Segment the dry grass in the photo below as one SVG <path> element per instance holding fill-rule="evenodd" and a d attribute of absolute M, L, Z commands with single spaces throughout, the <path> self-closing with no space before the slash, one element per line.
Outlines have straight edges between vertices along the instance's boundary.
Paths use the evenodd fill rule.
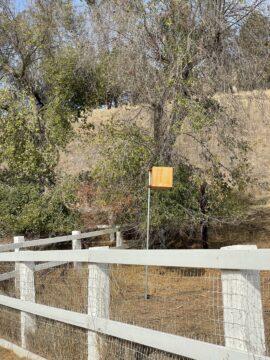
<path fill-rule="evenodd" d="M 0 359 L 3 360 L 27 360 L 24 358 L 25 359 L 17 357 L 13 352 L 0 348 Z"/>

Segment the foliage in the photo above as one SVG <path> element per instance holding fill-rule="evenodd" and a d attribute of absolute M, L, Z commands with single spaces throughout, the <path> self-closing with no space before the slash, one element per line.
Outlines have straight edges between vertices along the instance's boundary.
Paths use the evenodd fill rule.
<path fill-rule="evenodd" d="M 76 212 L 67 205 L 74 192 L 58 183 L 55 171 L 59 156 L 59 151 L 65 147 L 72 134 L 71 125 L 84 107 L 96 104 L 96 99 L 87 85 L 93 81 L 93 71 L 85 67 L 83 72 L 78 66 L 79 50 L 73 48 L 74 40 L 80 30 L 80 21 L 74 12 L 70 1 L 55 1 L 45 2 L 41 0 L 33 3 L 33 7 L 21 13 L 15 13 L 9 1 L 1 3 L 0 42 L 1 47 L 0 58 L 0 69 L 2 80 L 2 86 L 0 92 L 0 147 L 1 221 L 0 232 L 26 232 L 31 233 L 61 232 L 71 228 L 76 219 Z M 96 94 L 96 82 L 93 87 Z"/>
<path fill-rule="evenodd" d="M 18 13 L 14 7 L 14 1 L 4 0 L 0 2 L 0 176 L 1 192 L 0 207 L 3 220 L 0 226 L 2 232 L 24 231 L 31 233 L 63 231 L 76 220 L 76 214 L 68 204 L 75 193 L 58 181 L 56 169 L 60 153 L 72 137 L 73 124 L 88 111 L 101 105 L 117 105 L 121 96 L 142 108 L 146 107 L 151 114 L 151 120 L 144 129 L 136 123 L 136 119 L 128 118 L 121 122 L 114 120 L 93 130 L 90 140 L 95 142 L 101 160 L 92 175 L 97 191 L 97 203 L 115 208 L 119 221 L 129 223 L 144 231 L 145 200 L 148 168 L 154 165 L 170 165 L 175 167 L 175 186 L 172 191 L 154 194 L 153 211 L 153 224 L 155 229 L 190 227 L 209 221 L 231 221 L 242 212 L 242 200 L 239 195 L 248 183 L 246 154 L 248 147 L 236 130 L 241 124 L 213 97 L 216 93 L 230 88 L 236 79 L 238 85 L 248 88 L 261 85 L 268 68 L 264 67 L 264 76 L 260 72 L 260 58 L 266 57 L 269 40 L 264 28 L 270 22 L 259 11 L 260 0 L 253 0 L 248 3 L 239 0 L 213 1 L 190 0 L 148 1 L 134 0 L 86 1 L 90 13 L 79 12 L 71 0 L 34 0 L 26 10 Z M 176 149 L 179 136 L 186 136 L 200 147 L 201 166 L 196 166 Z M 210 146 L 213 129 L 218 129 L 214 135 L 226 157 L 225 163 L 212 152 Z M 207 182 L 207 206 L 203 209 L 201 187 Z M 256 37 L 256 47 L 250 48 L 251 35 Z M 255 67 L 250 78 L 250 66 Z"/>
<path fill-rule="evenodd" d="M 92 174 L 93 179 L 97 185 L 97 205 L 110 206 L 118 223 L 128 224 L 132 228 L 136 228 L 141 234 L 145 233 L 146 227 L 148 171 L 154 149 L 154 144 L 152 136 L 147 130 L 125 121 L 113 120 L 92 133 L 91 142 L 95 140 L 100 159 Z M 203 220 L 219 223 L 233 222 L 242 217 L 247 204 L 246 200 L 242 195 L 247 182 L 244 168 L 234 167 L 235 179 L 231 178 L 231 183 L 227 180 L 224 172 L 217 166 L 208 169 L 207 214 L 202 213 L 200 205 L 200 188 L 205 178 L 202 170 L 176 158 L 174 164 L 174 184 L 173 189 L 164 191 L 152 191 L 152 197 L 151 216 L 152 242 L 161 231 L 178 233 L 181 229 L 197 229 Z M 240 172 L 236 174 L 237 168 Z"/>
<path fill-rule="evenodd" d="M 267 56 L 267 49 L 269 49 L 270 41 L 269 37 L 270 25 L 269 18 L 259 11 L 256 11 L 251 13 L 249 17 L 246 20 L 241 28 L 239 36 L 239 42 L 242 48 L 243 48 L 250 52 L 259 56 Z"/>
<path fill-rule="evenodd" d="M 46 191 L 45 193 L 41 191 L 40 187 L 34 183 L 28 182 L 23 183 L 19 182 L 10 186 L 5 182 L 0 182 L 0 234 L 14 234 L 12 235 L 24 234 L 32 236 L 51 235 L 70 232 L 79 225 L 79 219 L 78 215 L 73 209 L 76 197 L 76 187 L 74 181 L 66 180 L 64 182 L 60 182 L 54 187 Z"/>
<path fill-rule="evenodd" d="M 256 11 L 251 13 L 249 17 L 246 20 L 241 28 L 239 36 L 239 42 L 240 48 L 244 53 L 245 58 L 252 58 L 252 63 L 259 69 L 260 73 L 257 84 L 256 83 L 257 87 L 269 87 L 270 83 L 270 62 L 269 58 L 270 36 L 269 38 L 270 30 L 270 22 L 269 17 L 258 11 Z M 245 88 L 250 88 L 250 87 L 245 84 Z"/>
<path fill-rule="evenodd" d="M 1 92 L 0 105 L 2 109 L 1 114 L 0 137 L 1 144 L 0 153 L 0 161 L 4 169 L 9 172 L 9 177 L 13 176 L 13 181 L 21 180 L 27 181 L 33 181 L 44 185 L 52 183 L 54 180 L 53 170 L 57 162 L 57 152 L 54 144 L 61 143 L 64 131 L 62 124 L 57 121 L 57 119 L 48 117 L 47 124 L 46 139 L 42 140 L 42 131 L 40 128 L 40 120 L 33 100 L 28 98 L 22 93 L 15 97 L 10 91 L 2 90 Z"/>
<path fill-rule="evenodd" d="M 62 48 L 59 54 L 53 58 L 46 59 L 43 67 L 45 80 L 50 90 L 50 99 L 52 103 L 50 104 L 58 114 L 64 114 L 65 118 L 69 118 L 67 111 L 73 111 L 75 115 L 80 115 L 80 112 L 86 109 L 98 106 L 104 98 L 104 91 L 102 87 L 102 82 L 99 67 L 92 64 L 90 59 L 82 59 L 82 49 L 69 46 Z"/>
<path fill-rule="evenodd" d="M 236 81 L 241 87 L 247 80 L 251 89 L 262 81 L 259 70 L 253 72 L 254 78 L 249 76 L 253 59 L 251 54 L 241 52 L 239 48 L 239 31 L 255 10 L 259 11 L 260 1 L 255 0 L 250 3 L 229 0 L 223 1 L 178 0 L 160 1 L 106 1 L 89 3 L 93 22 L 97 33 L 97 38 L 102 38 L 100 54 L 105 47 L 110 53 L 111 77 L 112 83 L 116 83 L 121 73 L 121 86 L 139 106 L 147 108 L 152 117 L 143 130 L 136 124 L 136 116 L 127 117 L 124 122 L 115 122 L 96 131 L 99 142 L 100 165 L 95 169 L 94 176 L 98 189 L 97 198 L 116 211 L 123 222 L 144 229 L 146 209 L 146 189 L 148 168 L 154 165 L 174 166 L 175 170 L 175 188 L 167 193 L 155 193 L 152 212 L 153 226 L 159 236 L 165 228 L 181 229 L 201 225 L 201 230 L 211 222 L 233 222 L 242 215 L 245 204 L 243 193 L 249 180 L 247 157 L 248 146 L 242 134 L 240 117 L 236 117 L 215 98 L 217 92 L 231 89 Z M 186 136 L 188 147 L 197 144 L 200 158 L 200 165 L 196 165 L 177 146 L 178 138 Z M 218 142 L 219 154 L 213 151 L 212 141 Z"/>
<path fill-rule="evenodd" d="M 148 134 L 144 133 L 136 124 L 129 125 L 123 122 L 111 121 L 101 126 L 101 129 L 92 130 L 90 140 L 94 141 L 102 160 L 97 165 L 92 174 L 94 180 L 97 185 L 97 192 L 101 195 L 97 195 L 99 205 L 105 205 L 114 204 L 114 209 L 119 209 L 118 216 L 125 213 L 125 218 L 133 222 L 135 213 L 142 205 L 143 189 L 141 184 L 145 184 L 145 167 L 149 161 L 151 153 L 152 141 Z"/>

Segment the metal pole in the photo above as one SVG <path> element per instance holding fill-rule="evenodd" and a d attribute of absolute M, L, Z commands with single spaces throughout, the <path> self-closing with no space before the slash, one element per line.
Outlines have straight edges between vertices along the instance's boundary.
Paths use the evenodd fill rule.
<path fill-rule="evenodd" d="M 149 248 L 150 230 L 150 216 L 151 198 L 151 170 L 149 170 L 149 177 L 148 196 L 148 200 L 147 219 L 147 227 L 146 246 L 147 251 Z M 148 267 L 146 264 L 145 269 L 145 293 L 144 295 L 146 301 L 148 298 Z"/>

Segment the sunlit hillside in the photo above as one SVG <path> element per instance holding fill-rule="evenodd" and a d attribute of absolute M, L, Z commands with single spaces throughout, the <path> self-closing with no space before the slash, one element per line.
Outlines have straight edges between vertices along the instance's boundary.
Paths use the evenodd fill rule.
<path fill-rule="evenodd" d="M 238 117 L 240 125 L 238 129 L 247 140 L 251 150 L 248 155 L 252 168 L 252 173 L 258 180 L 262 184 L 266 184 L 270 177 L 270 144 L 269 140 L 270 136 L 270 90 L 262 92 L 244 92 L 232 95 L 216 95 L 220 102 L 227 107 L 233 116 Z M 87 139 L 82 137 L 83 131 L 79 125 L 75 125 L 76 134 L 73 140 L 69 145 L 66 152 L 61 154 L 59 170 L 72 174 L 78 174 L 82 171 L 88 171 L 98 159 L 96 155 L 94 146 Z M 102 109 L 94 110 L 92 114 L 88 117 L 88 122 L 97 126 L 108 121 L 113 118 L 128 121 L 135 121 L 142 126 L 148 126 L 150 119 L 150 114 L 146 107 L 138 107 L 125 106 L 112 110 Z M 181 151 L 182 154 L 188 158 L 195 164 L 199 166 L 204 166 L 199 156 L 200 152 L 200 144 L 190 137 L 185 135 L 181 135 L 178 140 L 177 151 Z M 228 161 L 213 134 L 211 141 L 211 150 L 223 161 Z"/>

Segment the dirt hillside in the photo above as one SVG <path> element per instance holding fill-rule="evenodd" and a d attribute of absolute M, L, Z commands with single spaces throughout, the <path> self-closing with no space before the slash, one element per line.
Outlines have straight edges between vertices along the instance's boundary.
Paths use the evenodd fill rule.
<path fill-rule="evenodd" d="M 259 92 L 244 92 L 232 95 L 217 95 L 218 100 L 229 109 L 230 115 L 240 118 L 241 124 L 240 128 L 241 134 L 245 136 L 251 149 L 249 153 L 249 160 L 253 168 L 253 174 L 257 177 L 261 184 L 269 181 L 270 175 L 270 90 Z M 76 132 L 74 138 L 68 146 L 66 152 L 61 154 L 59 167 L 59 171 L 71 174 L 76 174 L 90 169 L 97 159 L 94 147 L 91 143 L 83 142 L 81 136 L 83 132 L 78 124 L 75 125 Z M 116 119 L 128 121 L 135 121 L 142 126 L 148 126 L 151 120 L 151 114 L 146 107 L 138 107 L 124 106 L 116 109 L 109 110 L 105 109 L 94 110 L 88 118 L 87 122 L 97 126 L 112 119 Z M 183 154 L 189 158 L 194 164 L 200 164 L 201 160 L 199 157 L 200 147 L 195 141 L 185 135 L 181 135 L 178 142 L 179 148 Z M 218 144 L 215 144 L 213 139 L 212 146 L 219 157 L 224 160 L 222 149 L 218 149 Z"/>

